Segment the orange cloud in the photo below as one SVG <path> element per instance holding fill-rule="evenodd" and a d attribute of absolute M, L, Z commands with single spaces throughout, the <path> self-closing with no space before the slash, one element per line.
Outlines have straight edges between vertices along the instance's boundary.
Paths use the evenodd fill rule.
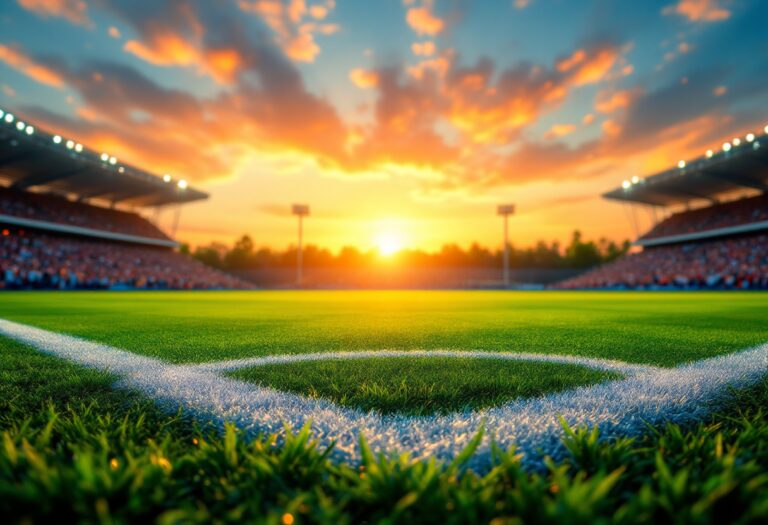
<path fill-rule="evenodd" d="M 611 47 L 605 47 L 600 49 L 579 61 L 575 66 L 573 77 L 574 84 L 578 86 L 595 83 L 601 80 L 606 76 L 616 63 L 619 56 L 618 49 Z"/>
<path fill-rule="evenodd" d="M 421 56 L 429 56 L 435 54 L 436 48 L 434 42 L 430 41 L 426 41 L 421 43 L 413 43 L 411 47 L 414 54 Z"/>
<path fill-rule="evenodd" d="M 418 34 L 424 34 L 432 36 L 439 34 L 445 28 L 445 22 L 433 13 L 433 0 L 424 0 L 422 7 L 410 7 L 407 11 L 406 16 L 406 20 L 409 26 Z"/>
<path fill-rule="evenodd" d="M 597 99 L 595 105 L 595 109 L 601 113 L 611 113 L 619 109 L 627 108 L 640 94 L 638 90 L 621 90 L 619 91 L 602 91 L 598 93 Z"/>
<path fill-rule="evenodd" d="M 517 9 L 524 9 L 530 5 L 530 0 L 514 0 L 513 6 Z"/>
<path fill-rule="evenodd" d="M 313 62 L 320 52 L 320 48 L 315 39 L 317 35 L 329 35 L 335 33 L 339 30 L 339 26 L 335 24 L 326 24 L 315 22 L 325 19 L 335 6 L 335 0 L 326 0 L 325 5 L 317 4 L 307 8 L 305 0 L 290 0 L 287 4 L 279 0 L 240 0 L 238 4 L 243 11 L 254 13 L 261 17 L 275 34 L 275 41 L 291 59 L 303 62 Z"/>
<path fill-rule="evenodd" d="M 84 26 L 89 26 L 92 24 L 87 14 L 87 3 L 83 0 L 17 0 L 17 3 L 23 8 L 44 17 L 56 17 L 63 18 L 74 24 Z"/>
<path fill-rule="evenodd" d="M 49 67 L 34 60 L 18 49 L 0 44 L 0 59 L 11 67 L 40 83 L 57 88 L 63 87 L 64 82 L 62 78 L 56 71 Z"/>
<path fill-rule="evenodd" d="M 666 15 L 675 14 L 686 18 L 692 22 L 710 22 L 721 21 L 729 18 L 731 14 L 730 10 L 720 6 L 717 0 L 681 0 L 677 3 L 666 7 L 661 12 Z"/>
<path fill-rule="evenodd" d="M 120 39 L 121 38 L 121 34 L 118 28 L 114 26 L 110 26 L 108 30 L 108 32 L 109 36 L 116 39 Z"/>
<path fill-rule="evenodd" d="M 555 138 L 559 138 L 570 134 L 574 132 L 576 128 L 576 126 L 572 124 L 554 124 L 545 134 L 545 138 L 550 139 Z"/>
<path fill-rule="evenodd" d="M 374 87 L 378 84 L 378 74 L 374 71 L 367 70 L 362 68 L 356 68 L 349 72 L 349 79 L 357 86 L 363 89 Z"/>

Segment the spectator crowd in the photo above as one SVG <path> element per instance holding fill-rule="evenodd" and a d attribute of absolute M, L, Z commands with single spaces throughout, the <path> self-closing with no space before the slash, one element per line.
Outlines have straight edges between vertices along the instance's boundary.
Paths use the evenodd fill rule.
<path fill-rule="evenodd" d="M 574 278 L 559 283 L 557 288 L 577 289 L 581 288 L 700 289 L 768 289 L 768 234 L 756 234 L 710 241 L 652 247 L 589 271 Z"/>
<path fill-rule="evenodd" d="M 675 214 L 656 225 L 642 239 L 647 239 L 700 232 L 720 228 L 737 226 L 755 222 L 768 221 L 768 194 L 762 195 Z"/>
<path fill-rule="evenodd" d="M 163 232 L 150 222 L 136 214 L 113 209 L 105 208 L 72 201 L 56 196 L 22 191 L 0 186 L 0 215 L 7 215 L 34 220 L 52 222 L 65 225 L 89 228 L 125 234 L 165 240 L 170 240 Z"/>
<path fill-rule="evenodd" d="M 187 256 L 166 248 L 55 235 L 51 235 L 6 227 L 0 227 L 0 289 L 118 289 L 122 288 L 165 289 L 250 288 L 248 284 L 230 275 L 207 266 Z"/>

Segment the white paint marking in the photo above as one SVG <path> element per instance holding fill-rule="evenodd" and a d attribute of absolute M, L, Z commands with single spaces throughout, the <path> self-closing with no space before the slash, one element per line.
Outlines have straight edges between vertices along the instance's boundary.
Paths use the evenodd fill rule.
<path fill-rule="evenodd" d="M 515 400 L 498 407 L 462 413 L 416 417 L 370 413 L 338 406 L 331 402 L 287 393 L 221 376 L 217 372 L 261 364 L 321 359 L 321 355 L 337 358 L 356 358 L 345 352 L 324 354 L 277 356 L 199 365 L 176 365 L 84 340 L 0 319 L 0 333 L 45 352 L 91 367 L 109 371 L 120 376 L 119 386 L 138 389 L 169 408 L 181 407 L 195 417 L 221 425 L 230 420 L 252 435 L 259 432 L 282 433 L 286 423 L 294 429 L 309 423 L 320 446 L 334 444 L 333 458 L 354 463 L 359 460 L 358 437 L 362 432 L 374 452 L 390 453 L 410 452 L 414 458 L 453 459 L 483 425 L 501 447 L 516 446 L 526 466 L 536 468 L 541 466 L 542 453 L 560 459 L 566 452 L 561 441 L 563 433 L 557 418 L 559 414 L 571 425 L 598 426 L 604 439 L 642 434 L 647 429 L 646 424 L 657 425 L 669 421 L 683 424 L 697 421 L 730 397 L 729 387 L 742 388 L 755 384 L 768 372 L 768 345 L 669 369 L 566 356 L 479 352 L 407 352 L 408 355 L 473 357 L 564 362 L 627 373 L 626 378 L 530 399 Z M 491 464 L 490 440 L 486 437 L 468 465 L 476 471 L 486 470 Z M 368 356 L 407 354 L 392 351 L 383 353 L 369 352 Z"/>

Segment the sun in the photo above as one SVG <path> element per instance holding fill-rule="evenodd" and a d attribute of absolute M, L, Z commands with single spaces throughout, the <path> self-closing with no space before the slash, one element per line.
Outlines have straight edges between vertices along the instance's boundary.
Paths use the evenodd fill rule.
<path fill-rule="evenodd" d="M 377 236 L 375 241 L 379 252 L 381 256 L 389 257 L 395 254 L 401 250 L 403 246 L 402 238 L 395 232 L 383 232 Z"/>

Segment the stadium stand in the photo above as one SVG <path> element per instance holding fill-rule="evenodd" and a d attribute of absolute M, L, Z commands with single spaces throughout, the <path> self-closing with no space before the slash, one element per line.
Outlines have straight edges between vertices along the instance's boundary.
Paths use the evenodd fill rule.
<path fill-rule="evenodd" d="M 208 197 L 181 180 L 175 181 L 167 175 L 162 178 L 128 165 L 105 153 L 97 154 L 74 141 L 40 131 L 0 109 L 0 289 L 182 289 L 251 288 L 249 284 L 235 277 L 209 267 L 177 251 L 179 244 L 151 222 L 135 212 L 115 208 L 121 204 L 135 208 L 153 206 L 178 205 Z M 88 202 L 95 199 L 106 206 Z"/>
<path fill-rule="evenodd" d="M 652 206 L 665 212 L 682 206 L 686 209 L 670 214 L 633 243 L 642 250 L 557 284 L 555 288 L 578 289 L 586 288 L 699 289 L 768 289 L 768 146 L 768 125 L 764 133 L 760 137 L 753 134 L 724 144 L 721 152 L 708 151 L 706 155 L 690 163 L 681 161 L 677 168 L 643 179 L 636 177 L 623 183 L 621 188 L 606 193 L 604 197 L 635 205 Z M 696 203 L 707 203 L 701 207 L 690 209 Z M 721 202 L 725 197 L 733 200 Z"/>

